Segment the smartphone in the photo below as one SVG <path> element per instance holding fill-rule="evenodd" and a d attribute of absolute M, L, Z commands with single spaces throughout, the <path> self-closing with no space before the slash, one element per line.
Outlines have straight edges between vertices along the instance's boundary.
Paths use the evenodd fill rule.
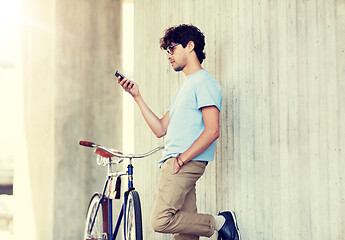
<path fill-rule="evenodd" d="M 122 81 L 122 79 L 126 77 L 122 74 L 117 70 L 116 69 L 115 75 L 117 78 L 120 77 Z"/>

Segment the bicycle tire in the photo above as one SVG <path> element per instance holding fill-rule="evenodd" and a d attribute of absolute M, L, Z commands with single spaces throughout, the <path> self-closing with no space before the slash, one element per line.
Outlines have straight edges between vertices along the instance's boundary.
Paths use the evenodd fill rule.
<path fill-rule="evenodd" d="M 87 212 L 86 216 L 85 225 L 84 236 L 84 240 L 95 239 L 105 239 L 107 238 L 108 228 L 108 205 L 106 200 L 103 200 L 99 206 L 99 207 L 96 218 L 95 219 L 94 225 L 91 233 L 90 230 L 91 226 L 95 215 L 98 204 L 100 200 L 101 199 L 100 194 L 94 194 L 90 201 Z"/>
<path fill-rule="evenodd" d="M 142 220 L 141 207 L 139 195 L 137 191 L 133 190 L 129 192 L 126 207 L 126 220 L 125 224 L 126 224 L 125 228 L 126 232 L 126 240 L 143 240 Z"/>

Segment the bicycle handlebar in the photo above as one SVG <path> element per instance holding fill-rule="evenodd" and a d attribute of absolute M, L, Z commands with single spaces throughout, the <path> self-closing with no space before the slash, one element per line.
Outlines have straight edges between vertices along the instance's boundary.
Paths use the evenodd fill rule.
<path fill-rule="evenodd" d="M 143 158 L 153 154 L 154 153 L 160 150 L 164 149 L 164 146 L 161 146 L 154 149 L 146 153 L 140 154 L 127 154 L 127 155 L 120 152 L 115 152 L 104 147 L 98 144 L 96 144 L 92 142 L 86 141 L 81 141 L 78 143 L 82 146 L 100 149 L 114 156 L 115 157 L 122 158 L 126 158 L 130 159 L 135 158 Z"/>

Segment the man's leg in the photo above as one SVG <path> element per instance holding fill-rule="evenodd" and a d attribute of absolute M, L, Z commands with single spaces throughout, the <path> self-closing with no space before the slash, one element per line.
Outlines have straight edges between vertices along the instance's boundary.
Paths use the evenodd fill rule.
<path fill-rule="evenodd" d="M 210 237 L 214 232 L 214 218 L 212 215 L 204 214 L 200 214 L 188 211 L 181 211 L 188 194 L 195 186 L 196 181 L 201 177 L 205 169 L 206 164 L 205 162 L 191 161 L 184 165 L 177 174 L 173 175 L 173 169 L 174 159 L 170 157 L 162 166 L 156 194 L 156 198 L 151 218 L 151 223 L 153 228 L 156 232 L 167 233 L 178 233 Z"/>
<path fill-rule="evenodd" d="M 194 185 L 194 189 L 193 187 L 186 196 L 184 203 L 184 204 L 181 209 L 181 211 L 191 212 L 193 213 L 197 213 L 196 196 L 196 189 Z M 185 234 L 181 233 L 177 233 L 175 234 L 174 235 L 174 239 L 177 240 L 199 240 L 199 236 L 195 235 Z"/>

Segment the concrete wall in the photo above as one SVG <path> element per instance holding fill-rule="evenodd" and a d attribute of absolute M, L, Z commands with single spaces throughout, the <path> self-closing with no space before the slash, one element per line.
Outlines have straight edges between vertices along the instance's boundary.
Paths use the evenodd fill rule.
<path fill-rule="evenodd" d="M 221 136 L 218 143 L 216 160 L 208 166 L 205 174 L 198 184 L 198 211 L 215 214 L 220 210 L 233 209 L 237 212 L 243 239 L 311 239 L 315 240 L 322 239 L 340 240 L 345 238 L 344 226 L 345 222 L 345 185 L 344 180 L 345 138 L 345 81 L 345 2 L 324 0 L 314 1 L 243 1 L 231 0 L 209 1 L 170 1 L 152 0 L 149 5 L 145 0 L 136 0 L 135 5 L 135 77 L 148 104 L 157 115 L 162 116 L 167 111 L 172 96 L 183 82 L 183 73 L 174 73 L 159 46 L 158 42 L 165 28 L 180 23 L 194 23 L 206 34 L 206 59 L 203 66 L 217 78 L 223 89 L 223 104 L 221 116 Z M 142 199 L 145 239 L 171 239 L 171 237 L 153 233 L 149 221 L 159 171 L 155 165 L 160 156 L 156 156 L 144 161 L 138 161 L 135 165 L 135 182 Z M 135 140 L 136 151 L 141 152 L 162 144 L 163 140 L 155 138 L 136 109 Z"/>
<path fill-rule="evenodd" d="M 22 188 L 30 188 L 32 195 L 33 213 L 36 239 L 81 239 L 83 235 L 84 221 L 88 201 L 92 193 L 100 190 L 103 185 L 105 169 L 97 166 L 92 151 L 78 146 L 79 140 L 90 140 L 108 146 L 122 148 L 122 94 L 120 89 L 115 88 L 113 73 L 115 68 L 121 69 L 122 44 L 121 39 L 121 1 L 52 1 L 29 0 L 23 2 L 23 14 L 25 18 L 22 37 L 24 90 L 26 139 L 28 154 L 29 179 L 25 186 L 17 186 L 18 191 Z"/>

